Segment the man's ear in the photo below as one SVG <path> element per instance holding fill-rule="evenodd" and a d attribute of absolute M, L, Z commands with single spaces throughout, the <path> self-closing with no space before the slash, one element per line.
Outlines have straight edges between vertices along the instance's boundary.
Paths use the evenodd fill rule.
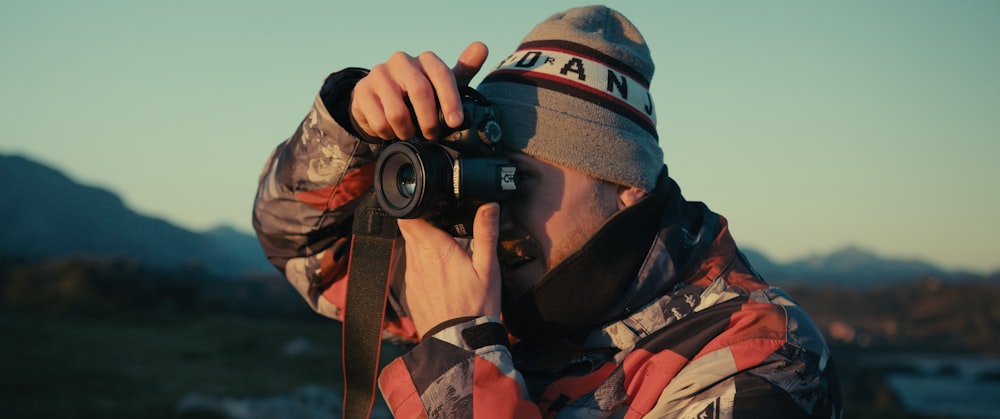
<path fill-rule="evenodd" d="M 647 192 L 639 188 L 628 186 L 618 186 L 618 193 L 619 211 L 634 204 L 647 195 Z"/>

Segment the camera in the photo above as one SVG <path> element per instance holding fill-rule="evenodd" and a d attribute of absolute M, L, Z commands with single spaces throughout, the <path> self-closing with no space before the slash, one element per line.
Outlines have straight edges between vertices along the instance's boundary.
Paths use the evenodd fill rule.
<path fill-rule="evenodd" d="M 501 202 L 507 200 L 517 189 L 517 168 L 499 149 L 503 137 L 497 109 L 482 95 L 472 88 L 462 86 L 460 90 L 464 115 L 463 125 L 452 129 L 441 120 L 440 125 L 444 131 L 436 140 L 417 138 L 406 141 L 394 141 L 382 150 L 376 162 L 374 180 L 374 193 L 380 207 L 390 216 L 398 218 L 422 218 L 457 237 L 471 236 L 474 216 L 478 207 L 485 202 Z"/>

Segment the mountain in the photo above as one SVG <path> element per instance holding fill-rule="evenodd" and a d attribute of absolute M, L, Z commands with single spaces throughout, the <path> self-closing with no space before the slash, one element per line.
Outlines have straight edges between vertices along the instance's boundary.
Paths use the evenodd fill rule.
<path fill-rule="evenodd" d="M 59 256 L 93 256 L 130 258 L 157 267 L 202 267 L 214 273 L 231 275 L 270 269 L 253 236 L 230 229 L 221 229 L 202 234 L 187 230 L 160 219 L 139 214 L 126 207 L 120 198 L 107 190 L 79 184 L 58 171 L 20 156 L 0 155 L 0 226 L 0 254 L 36 258 Z"/>
<path fill-rule="evenodd" d="M 242 232 L 229 226 L 220 226 L 206 232 L 203 234 L 209 238 L 217 245 L 229 254 L 236 262 L 250 270 L 272 272 L 274 269 L 267 260 L 265 255 L 255 235 Z"/>
<path fill-rule="evenodd" d="M 157 267 L 203 267 L 214 273 L 227 276 L 258 273 L 274 273 L 253 235 L 241 232 L 230 227 L 221 227 L 202 233 L 189 231 L 162 220 L 136 213 L 125 206 L 121 199 L 107 190 L 79 184 L 58 171 L 25 158 L 0 154 L 0 245 L 0 255 L 44 258 L 71 255 L 130 258 Z M 984 278 L 979 275 L 944 270 L 924 261 L 888 258 L 859 247 L 848 247 L 828 254 L 815 255 L 787 263 L 776 263 L 755 249 L 741 249 L 752 264 L 768 281 L 779 285 L 794 284 L 861 286 L 909 281 L 929 276 L 946 279 Z M 1000 273 L 993 273 L 987 280 L 996 279 Z"/>
<path fill-rule="evenodd" d="M 864 286 L 904 282 L 930 277 L 947 280 L 976 279 L 983 279 L 983 276 L 965 272 L 945 270 L 922 260 L 890 258 L 881 256 L 872 251 L 856 246 L 848 246 L 827 254 L 817 254 L 783 264 L 773 262 L 761 253 L 751 249 L 742 251 L 754 267 L 769 281 L 778 284 L 808 284 L 813 285 Z"/>

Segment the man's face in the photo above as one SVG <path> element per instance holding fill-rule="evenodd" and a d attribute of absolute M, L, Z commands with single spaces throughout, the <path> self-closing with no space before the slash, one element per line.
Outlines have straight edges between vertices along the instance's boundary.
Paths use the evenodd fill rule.
<path fill-rule="evenodd" d="M 504 286 L 511 295 L 519 295 L 530 288 L 547 272 L 583 245 L 619 207 L 616 188 L 613 184 L 602 182 L 575 170 L 552 164 L 518 153 L 513 153 L 510 157 L 517 164 L 519 177 L 517 195 L 503 204 L 500 221 L 500 260 Z"/>

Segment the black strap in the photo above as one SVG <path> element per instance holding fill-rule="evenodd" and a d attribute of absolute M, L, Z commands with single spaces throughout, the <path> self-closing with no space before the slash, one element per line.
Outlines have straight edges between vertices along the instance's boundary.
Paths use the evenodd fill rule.
<path fill-rule="evenodd" d="M 395 218 L 388 216 L 379 206 L 373 195 L 368 194 L 362 201 L 355 213 L 348 276 L 347 297 L 344 315 L 342 351 L 344 376 L 344 419 L 368 418 L 375 399 L 376 383 L 381 345 L 382 327 L 393 262 L 392 257 L 399 233 Z"/>

